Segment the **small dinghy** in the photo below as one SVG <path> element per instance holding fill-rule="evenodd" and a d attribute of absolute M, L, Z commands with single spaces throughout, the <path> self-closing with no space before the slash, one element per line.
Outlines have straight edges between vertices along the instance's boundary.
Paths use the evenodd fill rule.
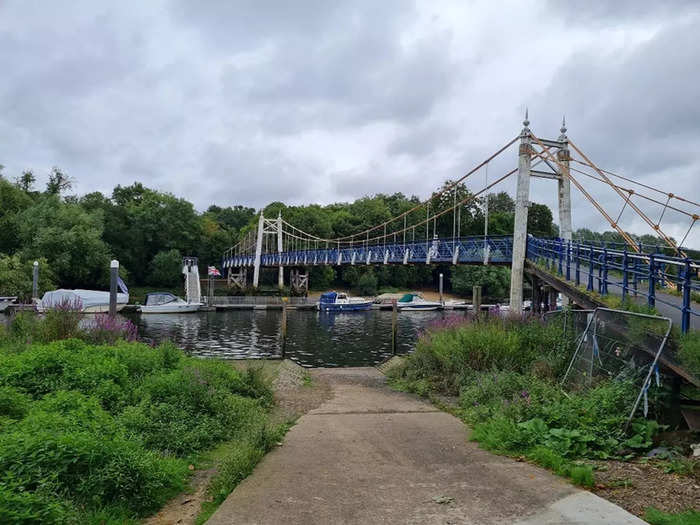
<path fill-rule="evenodd" d="M 169 292 L 153 292 L 146 295 L 146 304 L 139 307 L 139 311 L 144 314 L 149 313 L 155 314 L 180 313 L 197 312 L 202 304 L 198 302 L 188 302 L 177 296 Z"/>
<path fill-rule="evenodd" d="M 349 297 L 346 293 L 328 292 L 321 295 L 319 302 L 317 304 L 318 310 L 326 312 L 338 312 L 361 311 L 369 310 L 373 302 L 364 298 L 354 297 Z"/>
<path fill-rule="evenodd" d="M 442 308 L 442 303 L 435 301 L 427 301 L 417 293 L 407 293 L 397 301 L 397 306 L 400 311 L 430 311 Z"/>

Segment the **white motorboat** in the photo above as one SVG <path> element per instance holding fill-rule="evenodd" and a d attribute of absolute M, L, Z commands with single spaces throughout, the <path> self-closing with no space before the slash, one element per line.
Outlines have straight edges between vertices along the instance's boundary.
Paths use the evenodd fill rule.
<path fill-rule="evenodd" d="M 73 290 L 67 289 L 60 289 L 46 292 L 41 299 L 37 303 L 37 310 L 44 313 L 48 310 L 60 308 L 69 308 L 78 309 L 84 313 L 105 313 L 109 312 L 110 292 L 93 290 L 77 289 Z M 129 298 L 129 293 L 117 293 L 117 311 L 119 311 L 127 305 Z"/>
<path fill-rule="evenodd" d="M 436 310 L 443 307 L 442 303 L 435 301 L 427 301 L 417 293 L 407 293 L 397 301 L 397 306 L 400 311 L 429 311 Z"/>
<path fill-rule="evenodd" d="M 185 313 L 198 311 L 203 304 L 199 302 L 189 302 L 169 292 L 156 292 L 147 294 L 146 299 L 146 304 L 138 308 L 141 313 L 160 314 Z"/>

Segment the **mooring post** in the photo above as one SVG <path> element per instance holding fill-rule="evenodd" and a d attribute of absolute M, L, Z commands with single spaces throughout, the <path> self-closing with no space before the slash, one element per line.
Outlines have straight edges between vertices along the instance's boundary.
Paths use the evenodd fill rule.
<path fill-rule="evenodd" d="M 33 261 L 33 271 L 32 294 L 32 299 L 38 299 L 38 285 L 39 269 L 39 265 L 38 261 Z"/>
<path fill-rule="evenodd" d="M 117 310 L 117 285 L 119 266 L 119 262 L 116 260 L 112 260 L 110 264 L 110 285 L 109 308 L 109 315 L 113 318 L 116 314 Z"/>
<path fill-rule="evenodd" d="M 282 305 L 281 328 L 281 358 L 284 359 L 286 358 L 286 350 L 287 328 L 287 306 L 288 298 L 283 296 L 282 301 Z"/>
<path fill-rule="evenodd" d="M 512 260 L 511 268 L 510 307 L 511 311 L 520 313 L 522 309 L 523 295 L 523 277 L 527 240 L 527 224 L 529 200 L 531 160 L 531 139 L 527 109 L 520 136 L 519 159 L 515 208 Z"/>
<path fill-rule="evenodd" d="M 397 333 L 398 329 L 397 324 L 397 311 L 398 313 L 397 304 L 397 300 L 392 298 L 392 329 L 391 327 L 392 335 L 392 354 L 395 355 L 397 354 L 397 348 L 398 344 L 397 339 Z"/>
<path fill-rule="evenodd" d="M 440 301 L 443 305 L 444 307 L 443 290 L 443 273 L 440 273 L 439 276 L 439 291 Z"/>
<path fill-rule="evenodd" d="M 481 312 L 482 292 L 482 286 L 474 285 L 473 288 L 473 308 L 475 316 L 479 316 Z"/>

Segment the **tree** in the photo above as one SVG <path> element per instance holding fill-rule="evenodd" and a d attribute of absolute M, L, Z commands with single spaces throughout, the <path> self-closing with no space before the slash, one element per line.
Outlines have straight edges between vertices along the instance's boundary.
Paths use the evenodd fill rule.
<path fill-rule="evenodd" d="M 515 203 L 508 193 L 504 191 L 489 195 L 489 214 L 496 213 L 514 213 L 515 209 Z"/>
<path fill-rule="evenodd" d="M 29 194 L 32 190 L 33 184 L 37 181 L 31 169 L 23 171 L 21 176 L 16 178 L 15 181 L 16 186 L 25 192 Z"/>
<path fill-rule="evenodd" d="M 528 212 L 527 229 L 529 234 L 540 237 L 551 237 L 556 235 L 556 230 L 553 224 L 552 213 L 548 206 L 542 204 L 532 203 L 529 208 Z"/>
<path fill-rule="evenodd" d="M 456 293 L 462 295 L 471 295 L 473 291 L 473 286 L 482 286 L 482 296 L 498 301 L 507 297 L 510 289 L 510 269 L 506 267 L 496 266 L 472 265 L 460 265 L 453 268 L 451 280 L 452 290 Z"/>
<path fill-rule="evenodd" d="M 31 297 L 33 282 L 33 261 L 22 261 L 19 255 L 5 256 L 0 254 L 0 295 L 18 296 L 24 300 L 29 300 Z M 39 279 L 38 284 L 40 296 L 44 292 L 55 288 L 54 281 L 55 277 L 50 266 L 45 258 L 39 258 Z"/>
<path fill-rule="evenodd" d="M 21 245 L 19 237 L 19 219 L 18 214 L 32 204 L 32 200 L 29 195 L 16 186 L 4 179 L 0 179 L 0 253 L 11 254 L 20 249 Z"/>
<path fill-rule="evenodd" d="M 161 251 L 157 253 L 151 262 L 150 267 L 150 274 L 149 283 L 155 285 L 169 287 L 173 287 L 178 285 L 182 279 L 182 254 L 176 249 L 165 251 Z"/>
<path fill-rule="evenodd" d="M 58 282 L 64 287 L 75 288 L 85 288 L 101 286 L 108 282 L 110 253 L 108 247 L 102 240 L 103 228 L 103 215 L 99 212 L 88 212 L 77 204 L 65 204 L 57 195 L 45 195 L 37 202 L 19 214 L 19 238 L 21 247 L 20 254 L 23 261 L 32 260 L 44 257 L 56 274 Z"/>
<path fill-rule="evenodd" d="M 371 269 L 365 273 L 361 276 L 357 282 L 357 292 L 362 295 L 367 295 L 371 296 L 376 295 L 377 291 L 377 278 L 374 273 Z"/>
<path fill-rule="evenodd" d="M 51 170 L 46 187 L 46 193 L 52 195 L 59 195 L 65 191 L 71 190 L 72 184 L 72 180 L 57 167 L 54 166 Z"/>

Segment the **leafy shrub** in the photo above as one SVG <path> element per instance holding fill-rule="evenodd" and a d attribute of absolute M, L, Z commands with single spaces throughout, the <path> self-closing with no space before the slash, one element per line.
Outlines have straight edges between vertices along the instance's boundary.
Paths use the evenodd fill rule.
<path fill-rule="evenodd" d="M 137 329 L 133 322 L 127 319 L 116 316 L 111 316 L 107 314 L 97 314 L 83 329 L 84 334 L 83 338 L 92 343 L 97 344 L 114 344 L 118 341 L 136 341 Z"/>
<path fill-rule="evenodd" d="M 75 337 L 80 333 L 79 325 L 82 315 L 82 302 L 78 299 L 74 300 L 64 299 L 59 303 L 45 312 L 45 316 L 41 325 L 41 340 L 46 342 Z"/>
<path fill-rule="evenodd" d="M 189 456 L 224 439 L 235 437 L 262 450 L 270 443 L 259 437 L 267 422 L 266 409 L 273 397 L 258 371 L 241 373 L 227 364 L 190 358 L 170 344 L 154 348 L 142 344 L 123 342 L 110 346 L 94 346 L 76 338 L 49 343 L 24 346 L 18 351 L 0 347 L 0 522 L 62 522 L 126 523 L 155 509 L 183 487 L 188 474 L 187 462 L 169 455 Z"/>
<path fill-rule="evenodd" d="M 0 386 L 0 416 L 5 416 L 12 419 L 21 419 L 28 412 L 31 399 L 20 391 L 10 386 Z"/>
<path fill-rule="evenodd" d="M 358 293 L 362 295 L 371 296 L 376 295 L 377 291 L 377 287 L 378 283 L 376 275 L 373 272 L 369 271 L 365 273 L 358 279 L 356 287 Z"/>

